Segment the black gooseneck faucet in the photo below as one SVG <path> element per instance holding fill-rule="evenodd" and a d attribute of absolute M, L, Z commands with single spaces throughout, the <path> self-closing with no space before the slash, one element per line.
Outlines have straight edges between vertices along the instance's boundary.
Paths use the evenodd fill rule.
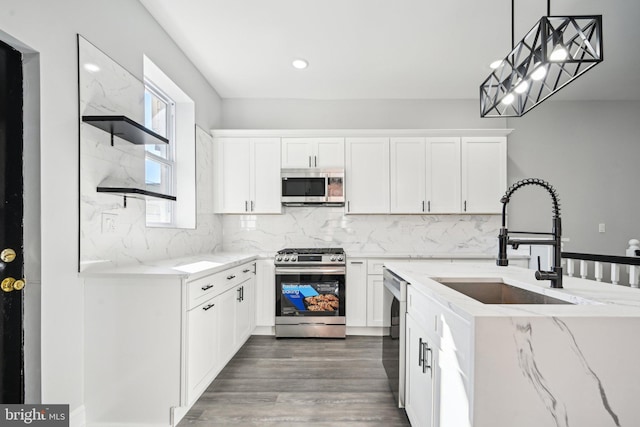
<path fill-rule="evenodd" d="M 539 258 L 538 261 L 538 270 L 535 274 L 536 280 L 551 280 L 551 288 L 562 288 L 562 280 L 563 270 L 561 266 L 561 223 L 559 201 L 558 195 L 555 189 L 547 182 L 541 179 L 535 178 L 526 178 L 512 185 L 501 199 L 501 203 L 503 203 L 502 214 L 502 225 L 499 236 L 499 249 L 498 258 L 496 262 L 497 266 L 507 266 L 509 262 L 507 256 L 507 248 L 510 244 L 515 250 L 520 244 L 535 245 L 549 245 L 554 247 L 553 256 L 553 263 L 551 267 L 551 271 L 541 271 Z M 532 232 L 520 231 L 509 231 L 506 227 L 506 208 L 512 194 L 517 190 L 528 185 L 536 185 L 545 188 L 549 193 L 552 199 L 553 209 L 553 224 L 551 233 Z M 551 236 L 553 238 L 546 240 L 522 239 L 514 239 L 509 237 L 510 234 L 539 235 Z"/>

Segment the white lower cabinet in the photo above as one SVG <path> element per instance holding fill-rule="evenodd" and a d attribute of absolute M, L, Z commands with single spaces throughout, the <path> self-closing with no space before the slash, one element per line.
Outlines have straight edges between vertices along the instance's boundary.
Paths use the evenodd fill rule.
<path fill-rule="evenodd" d="M 257 333 L 263 333 L 272 334 L 275 323 L 275 273 L 274 258 L 261 259 L 256 262 L 256 273 L 255 296 Z"/>
<path fill-rule="evenodd" d="M 193 403 L 207 387 L 216 374 L 218 366 L 218 342 L 216 329 L 219 323 L 218 315 L 219 307 L 216 307 L 217 297 L 211 299 L 192 309 L 187 314 L 187 358 L 187 399 L 189 403 Z"/>
<path fill-rule="evenodd" d="M 390 311 L 392 299 L 389 293 L 384 289 L 383 278 L 381 275 L 369 275 L 367 282 L 367 326 L 372 327 L 386 327 L 390 326 Z"/>
<path fill-rule="evenodd" d="M 85 278 L 85 378 L 87 425 L 138 425 L 175 426 L 252 333 L 255 323 L 255 262 L 251 261 L 195 280 L 186 280 L 178 276 L 146 275 L 90 276 Z"/>
<path fill-rule="evenodd" d="M 367 309 L 368 303 L 367 290 L 367 259 L 353 259 L 347 260 L 346 275 L 346 323 L 347 327 L 367 327 Z"/>
<path fill-rule="evenodd" d="M 437 348 L 434 352 L 436 341 L 432 333 L 428 333 L 411 315 L 407 315 L 406 322 L 406 354 L 405 409 L 408 417 L 413 427 L 430 427 L 439 425 L 434 419 L 436 415 L 436 406 L 434 398 L 435 385 L 437 381 Z"/>
<path fill-rule="evenodd" d="M 435 300 L 409 285 L 407 290 L 406 343 L 405 409 L 413 427 L 470 427 L 471 406 L 473 391 L 471 382 L 472 362 L 471 326 L 467 321 Z"/>

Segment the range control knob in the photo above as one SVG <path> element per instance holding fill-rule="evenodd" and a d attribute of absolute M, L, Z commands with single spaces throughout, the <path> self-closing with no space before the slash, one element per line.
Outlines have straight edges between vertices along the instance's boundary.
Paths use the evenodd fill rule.
<path fill-rule="evenodd" d="M 284 261 L 289 261 L 289 257 L 287 256 L 285 256 L 284 259 Z"/>
<path fill-rule="evenodd" d="M 283 257 L 280 256 L 276 257 L 276 261 L 280 262 L 281 260 L 282 262 L 282 258 Z"/>
<path fill-rule="evenodd" d="M 344 260 L 343 256 L 338 256 L 338 261 L 343 261 Z"/>
<path fill-rule="evenodd" d="M 294 262 L 298 259 L 294 256 L 292 256 L 290 260 L 293 262 Z"/>
<path fill-rule="evenodd" d="M 336 257 L 335 256 L 331 256 L 330 261 L 336 261 Z"/>

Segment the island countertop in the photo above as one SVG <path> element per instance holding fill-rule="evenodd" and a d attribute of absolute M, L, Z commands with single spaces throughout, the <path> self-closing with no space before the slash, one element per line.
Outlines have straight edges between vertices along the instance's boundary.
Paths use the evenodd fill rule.
<path fill-rule="evenodd" d="M 563 276 L 563 289 L 550 288 L 550 281 L 539 281 L 534 278 L 535 271 L 519 267 L 501 267 L 484 263 L 390 262 L 384 265 L 417 289 L 440 302 L 467 320 L 480 316 L 501 316 L 516 317 L 547 316 L 580 317 L 588 316 L 599 317 L 640 317 L 640 289 L 572 277 Z M 510 285 L 568 301 L 573 304 L 512 304 L 508 305 L 496 304 L 485 304 L 441 284 L 437 280 L 448 278 L 477 278 L 486 280 L 497 279 Z"/>
<path fill-rule="evenodd" d="M 640 329 L 640 289 L 564 276 L 563 289 L 551 289 L 549 281 L 537 281 L 534 276 L 535 271 L 517 267 L 501 267 L 478 263 L 388 262 L 384 266 L 408 282 L 407 319 L 407 375 L 419 382 L 423 369 L 415 367 L 416 355 L 408 353 L 418 337 L 436 357 L 431 373 L 434 378 L 434 425 L 441 427 L 593 427 L 638 425 L 640 412 L 635 396 L 640 395 L 640 366 L 637 362 L 640 345 L 635 337 Z M 525 304 L 484 304 L 437 282 L 447 278 L 501 279 L 504 283 L 578 303 L 557 305 Z M 419 402 L 419 406 L 428 406 L 430 402 Z"/>

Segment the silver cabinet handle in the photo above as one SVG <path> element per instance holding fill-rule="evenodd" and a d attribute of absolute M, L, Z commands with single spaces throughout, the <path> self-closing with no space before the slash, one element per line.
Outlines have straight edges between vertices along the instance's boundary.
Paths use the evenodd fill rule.
<path fill-rule="evenodd" d="M 309 163 L 309 167 L 311 167 L 311 156 L 308 157 Z"/>
<path fill-rule="evenodd" d="M 423 366 L 424 360 L 424 353 L 423 349 L 424 345 L 422 339 L 423 338 L 419 338 L 419 346 L 418 350 L 419 355 L 418 366 Z M 424 372 L 424 367 L 423 370 Z"/>
<path fill-rule="evenodd" d="M 207 311 L 215 306 L 215 304 L 211 303 L 213 304 L 209 304 L 203 307 L 203 310 L 206 311 Z"/>
<path fill-rule="evenodd" d="M 227 280 L 231 280 L 235 278 L 237 276 L 233 275 L 229 275 L 231 276 L 227 276 Z"/>
<path fill-rule="evenodd" d="M 363 264 L 363 261 L 350 261 L 350 264 L 356 264 L 360 265 Z"/>
<path fill-rule="evenodd" d="M 464 212 L 468 211 L 467 210 L 467 202 L 465 199 L 464 204 Z"/>
<path fill-rule="evenodd" d="M 203 286 L 200 288 L 204 291 L 205 291 L 214 287 L 214 285 L 213 284 L 210 284 Z"/>
<path fill-rule="evenodd" d="M 314 166 L 317 167 L 317 156 L 314 156 Z"/>
<path fill-rule="evenodd" d="M 427 204 L 427 211 L 430 212 L 430 201 L 428 201 Z"/>
<path fill-rule="evenodd" d="M 250 203 L 250 211 L 253 212 L 254 210 L 254 203 L 253 199 Z"/>
<path fill-rule="evenodd" d="M 425 201 L 422 201 L 422 212 L 425 212 Z"/>
<path fill-rule="evenodd" d="M 245 201 L 245 212 L 249 211 L 248 210 L 248 201 Z"/>
<path fill-rule="evenodd" d="M 251 271 L 250 269 L 246 269 L 241 272 L 246 273 L 247 273 Z"/>
<path fill-rule="evenodd" d="M 350 201 L 347 201 L 347 212 L 350 212 Z"/>

